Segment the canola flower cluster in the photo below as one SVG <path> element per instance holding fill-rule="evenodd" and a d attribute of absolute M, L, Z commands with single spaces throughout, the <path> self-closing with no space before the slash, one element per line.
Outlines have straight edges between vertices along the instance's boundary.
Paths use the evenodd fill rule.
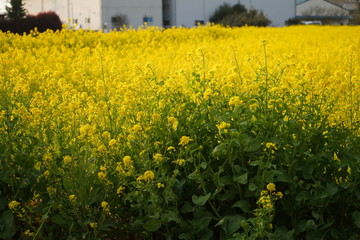
<path fill-rule="evenodd" d="M 132 29 L 108 33 L 64 30 L 56 33 L 48 32 L 40 34 L 36 32 L 23 36 L 0 32 L 0 147 L 5 146 L 1 153 L 0 171 L 6 172 L 14 186 L 30 191 L 22 194 L 9 191 L 17 199 L 9 199 L 9 208 L 13 210 L 30 202 L 38 206 L 49 203 L 59 212 L 84 206 L 76 216 L 87 216 L 87 226 L 97 229 L 113 211 L 120 209 L 111 199 L 124 199 L 124 207 L 130 201 L 145 201 L 144 193 L 158 193 L 175 183 L 166 178 L 169 171 L 174 177 L 188 166 L 196 165 L 197 153 L 209 150 L 209 145 L 222 143 L 227 137 L 236 135 L 236 114 L 220 118 L 217 114 L 221 112 L 255 112 L 259 109 L 265 109 L 263 115 L 279 113 L 282 122 L 295 122 L 306 132 L 319 126 L 296 118 L 305 107 L 325 116 L 331 125 L 344 125 L 359 135 L 358 123 L 360 108 L 360 27 L 327 27 L 305 26 L 282 28 L 262 28 L 248 27 L 231 29 L 218 26 L 207 26 L 190 29 L 181 28 L 171 29 L 148 28 L 136 30 Z M 271 198 L 282 199 L 282 192 L 275 192 L 275 186 L 268 185 L 258 202 L 264 208 L 273 208 Z M 280 145 L 266 140 L 257 149 L 256 144 L 248 149 L 255 151 L 263 147 L 261 152 L 273 155 L 283 150 Z M 213 139 L 195 135 L 196 131 L 203 127 L 217 136 Z M 29 225 L 39 226 L 40 213 L 36 212 Z M 296 144 L 301 136 L 294 133 L 289 138 Z M 197 118 L 200 114 L 207 115 L 207 120 Z M 197 169 L 206 169 L 207 165 L 203 163 Z M 154 206 L 158 198 L 150 198 Z M 23 215 L 33 210 L 24 209 Z M 257 121 L 255 116 L 247 121 Z M 102 215 L 98 220 L 95 214 Z"/>
<path fill-rule="evenodd" d="M 267 185 L 267 190 L 263 190 L 261 193 L 261 195 L 257 203 L 264 208 L 270 208 L 268 209 L 274 208 L 273 204 L 277 199 L 281 199 L 283 196 L 282 192 L 276 192 L 276 187 L 274 183 L 270 183 L 268 184 Z"/>

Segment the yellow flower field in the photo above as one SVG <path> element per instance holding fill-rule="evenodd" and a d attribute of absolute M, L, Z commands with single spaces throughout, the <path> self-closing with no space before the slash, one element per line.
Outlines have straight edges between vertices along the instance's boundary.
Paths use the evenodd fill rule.
<path fill-rule="evenodd" d="M 4 225 L 0 238 L 49 239 L 201 239 L 249 239 L 253 237 L 273 237 L 288 234 L 292 238 L 324 236 L 328 239 L 335 239 L 336 234 L 348 239 L 359 235 L 360 209 L 348 199 L 360 197 L 356 185 L 360 175 L 359 165 L 360 71 L 360 27 L 300 26 L 281 28 L 225 28 L 218 26 L 162 29 L 157 28 L 131 29 L 108 33 L 65 30 L 58 32 L 34 33 L 24 36 L 0 32 L 0 214 Z M 348 215 L 337 216 L 333 211 L 333 204 L 349 204 Z M 265 208 L 259 198 L 267 185 L 269 192 L 265 194 L 272 201 Z M 341 233 L 341 220 L 354 223 Z M 326 232 L 337 225 L 337 230 Z"/>

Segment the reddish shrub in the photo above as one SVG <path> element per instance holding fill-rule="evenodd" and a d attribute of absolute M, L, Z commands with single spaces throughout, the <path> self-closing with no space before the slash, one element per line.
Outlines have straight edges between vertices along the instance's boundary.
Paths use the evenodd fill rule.
<path fill-rule="evenodd" d="M 62 29 L 62 23 L 58 15 L 52 11 L 47 12 L 41 12 L 35 16 L 29 15 L 24 18 L 15 20 L 0 19 L 0 30 L 4 32 L 10 31 L 10 32 L 19 34 L 28 33 L 36 27 L 39 32 L 43 32 L 49 29 L 56 31 Z"/>

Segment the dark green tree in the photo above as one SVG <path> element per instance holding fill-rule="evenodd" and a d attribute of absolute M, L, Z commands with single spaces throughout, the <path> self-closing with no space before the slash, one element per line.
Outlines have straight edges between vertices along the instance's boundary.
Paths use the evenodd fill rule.
<path fill-rule="evenodd" d="M 10 3 L 10 6 L 6 6 L 6 14 L 7 18 L 12 19 L 18 19 L 23 18 L 26 14 L 26 10 L 24 7 L 24 2 L 23 4 L 22 0 L 10 0 L 9 5 Z"/>
<path fill-rule="evenodd" d="M 217 24 L 221 24 L 226 26 L 239 27 L 246 25 L 253 26 L 268 26 L 271 22 L 262 12 L 254 9 L 248 10 L 241 4 L 236 4 L 232 6 L 225 3 L 216 9 L 212 16 L 210 17 L 210 21 Z"/>
<path fill-rule="evenodd" d="M 248 10 L 241 4 L 236 4 L 232 6 L 226 3 L 222 4 L 224 5 L 219 6 L 211 16 L 210 18 L 210 22 L 216 23 L 219 24 L 225 17 L 230 15 L 237 14 L 245 13 Z"/>

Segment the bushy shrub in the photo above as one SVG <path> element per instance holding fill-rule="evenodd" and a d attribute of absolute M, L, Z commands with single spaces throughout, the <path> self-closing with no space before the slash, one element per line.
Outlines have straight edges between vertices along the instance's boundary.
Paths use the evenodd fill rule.
<path fill-rule="evenodd" d="M 289 19 L 285 21 L 285 23 L 287 26 L 296 25 L 300 25 L 301 23 L 301 21 L 299 19 L 295 18 L 289 18 Z"/>
<path fill-rule="evenodd" d="M 4 19 L 0 20 L 0 30 L 4 32 L 11 31 L 9 32 L 21 34 L 25 33 L 29 33 L 36 28 L 38 32 L 43 32 L 49 29 L 55 31 L 62 29 L 62 23 L 58 15 L 52 11 L 47 12 L 43 12 L 36 15 L 29 15 L 24 18 L 16 19 L 10 20 L 12 19 Z"/>
<path fill-rule="evenodd" d="M 217 9 L 210 18 L 210 21 L 215 23 L 219 23 L 227 16 L 235 14 L 241 14 L 247 12 L 247 10 L 244 6 L 240 4 L 236 4 L 232 6 L 226 3 L 224 3 L 224 4 L 217 8 Z"/>
<path fill-rule="evenodd" d="M 236 4 L 232 6 L 225 3 L 218 8 L 213 14 L 210 18 L 210 21 L 214 23 L 219 24 L 226 26 L 234 26 L 238 27 L 246 25 L 253 26 L 268 26 L 272 22 L 262 13 L 264 12 L 253 9 L 247 10 L 244 6 L 240 4 Z"/>
<path fill-rule="evenodd" d="M 227 26 L 234 26 L 239 27 L 247 25 L 250 26 L 256 26 L 263 27 L 267 26 L 272 22 L 262 13 L 264 12 L 260 12 L 257 10 L 253 9 L 249 11 L 244 13 L 239 14 L 235 14 L 229 15 L 224 18 L 220 21 L 221 24 Z"/>

